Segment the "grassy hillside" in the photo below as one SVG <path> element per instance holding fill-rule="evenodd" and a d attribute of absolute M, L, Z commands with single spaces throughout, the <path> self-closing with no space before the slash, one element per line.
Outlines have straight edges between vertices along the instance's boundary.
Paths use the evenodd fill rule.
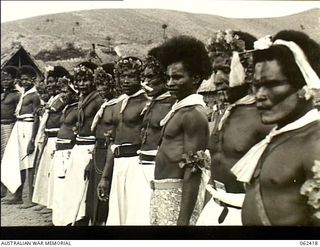
<path fill-rule="evenodd" d="M 269 34 L 273 34 L 282 29 L 291 29 L 302 30 L 306 32 L 312 37 L 320 42 L 320 9 L 315 9 L 289 16 L 276 18 L 250 19 L 235 19 L 218 16 L 154 9 L 103 9 L 99 10 L 93 10 L 73 12 L 42 16 L 16 21 L 9 22 L 1 24 L 1 54 L 9 49 L 13 42 L 20 42 L 33 56 L 43 50 L 53 50 L 58 47 L 65 47 L 67 43 L 73 43 L 76 47 L 86 50 L 90 49 L 92 43 L 121 47 L 124 53 L 143 56 L 149 48 L 163 40 L 163 32 L 162 25 L 167 23 L 166 34 L 169 37 L 181 34 L 187 34 L 195 36 L 204 41 L 210 37 L 210 33 L 219 29 L 225 29 L 230 28 L 250 32 L 258 37 Z M 105 62 L 114 58 L 102 52 L 98 53 Z"/>

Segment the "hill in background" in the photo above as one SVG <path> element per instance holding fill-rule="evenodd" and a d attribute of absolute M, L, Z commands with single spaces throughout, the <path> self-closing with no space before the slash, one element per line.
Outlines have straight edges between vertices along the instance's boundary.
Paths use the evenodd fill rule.
<path fill-rule="evenodd" d="M 232 29 L 245 31 L 259 37 L 269 34 L 274 34 L 280 30 L 287 29 L 292 29 L 304 31 L 319 42 L 320 38 L 320 9 L 314 9 L 285 17 L 253 19 L 235 19 L 203 14 L 195 14 L 177 11 L 154 9 L 99 9 L 55 14 L 35 17 L 1 24 L 1 55 L 9 50 L 16 41 L 20 43 L 37 59 L 47 63 L 63 63 L 67 60 L 73 64 L 84 57 L 75 57 L 71 60 L 59 56 L 47 61 L 45 57 L 39 57 L 39 53 L 43 53 L 62 50 L 72 46 L 79 50 L 81 54 L 88 52 L 94 42 L 98 54 L 105 63 L 116 59 L 114 48 L 124 55 L 144 56 L 148 49 L 162 42 L 164 37 L 170 37 L 181 34 L 192 35 L 204 41 L 210 37 L 210 33 L 220 29 Z M 168 25 L 164 31 L 163 24 Z"/>

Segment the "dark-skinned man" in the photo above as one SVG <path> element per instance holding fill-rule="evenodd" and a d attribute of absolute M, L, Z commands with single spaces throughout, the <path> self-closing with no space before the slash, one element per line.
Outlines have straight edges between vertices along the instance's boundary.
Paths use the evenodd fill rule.
<path fill-rule="evenodd" d="M 151 183 L 152 192 L 150 213 L 152 225 L 194 225 L 198 217 L 203 206 L 205 182 L 202 179 L 202 172 L 208 164 L 204 151 L 207 147 L 209 131 L 208 124 L 203 97 L 196 92 L 202 81 L 211 75 L 211 65 L 207 52 L 203 43 L 195 38 L 187 36 L 180 36 L 167 40 L 160 48 L 159 59 L 166 68 L 167 74 L 167 86 L 171 94 L 177 98 L 177 102 L 173 105 L 171 110 L 160 123 L 163 127 L 163 131 L 160 146 L 155 159 L 155 170 L 154 179 Z M 195 155 L 193 162 L 188 161 Z"/>
<path fill-rule="evenodd" d="M 28 199 L 24 202 L 27 205 L 31 204 L 32 197 L 33 167 L 35 144 L 35 140 L 39 124 L 39 116 L 36 114 L 40 105 L 40 98 L 35 87 L 35 83 L 37 75 L 35 70 L 31 66 L 25 65 L 19 69 L 19 78 L 23 92 L 15 111 L 17 120 L 11 133 L 7 146 L 5 150 L 1 168 L 1 180 L 11 193 L 14 193 L 13 197 L 2 203 L 9 204 L 22 204 L 22 194 L 24 183 L 28 173 L 29 191 Z"/>
<path fill-rule="evenodd" d="M 66 173 L 65 187 L 69 189 L 64 190 L 65 216 L 66 223 L 76 225 L 88 225 L 89 221 L 85 216 L 85 203 L 88 179 L 84 180 L 85 169 L 92 157 L 92 154 L 96 139 L 91 129 L 92 122 L 96 114 L 103 102 L 103 99 L 96 90 L 96 86 L 94 82 L 94 70 L 98 67 L 94 63 L 88 62 L 83 62 L 74 68 L 74 80 L 76 88 L 79 92 L 77 132 L 76 142 L 72 150 L 70 160 L 71 158 L 70 165 Z"/>
<path fill-rule="evenodd" d="M 43 143 L 41 143 L 43 149 L 41 157 L 38 157 L 39 163 L 40 164 L 36 164 L 37 170 L 35 179 L 34 192 L 32 200 L 34 203 L 39 204 L 48 208 L 47 212 L 51 211 L 52 207 L 52 195 L 53 189 L 52 176 L 50 176 L 52 165 L 56 144 L 57 136 L 60 126 L 60 118 L 63 110 L 66 104 L 60 94 L 60 88 L 58 84 L 58 79 L 66 76 L 70 76 L 68 71 L 64 67 L 60 66 L 56 66 L 47 71 L 46 82 L 46 87 L 48 94 L 50 98 L 45 107 L 45 111 L 41 119 L 41 124 L 44 128 L 44 137 Z"/>
<path fill-rule="evenodd" d="M 18 70 L 12 66 L 7 66 L 2 69 L 1 74 L 1 133 L 1 161 L 3 156 L 5 148 L 9 139 L 11 132 L 16 121 L 15 110 L 18 103 L 21 95 L 15 87 L 14 81 L 18 74 Z M 5 187 L 1 183 L 1 198 L 5 196 L 7 191 Z"/>
<path fill-rule="evenodd" d="M 98 194 L 101 199 L 106 199 L 107 193 L 110 189 L 109 212 L 107 221 L 107 225 L 128 225 L 131 220 L 128 216 L 133 215 L 132 210 L 135 211 L 135 202 L 137 199 L 133 189 L 134 172 L 138 167 L 139 157 L 137 153 L 141 146 L 141 132 L 143 116 L 141 113 L 145 106 L 147 99 L 145 92 L 141 89 L 140 78 L 143 67 L 142 61 L 138 58 L 134 57 L 126 57 L 119 60 L 115 65 L 115 69 L 119 75 L 119 81 L 123 91 L 127 96 L 115 106 L 114 113 L 114 122 L 115 126 L 114 143 L 110 148 L 113 154 L 109 156 L 98 187 Z"/>
<path fill-rule="evenodd" d="M 96 141 L 92 159 L 89 164 L 85 176 L 89 176 L 89 181 L 86 202 L 86 215 L 90 220 L 90 225 L 105 225 L 108 213 L 108 202 L 103 200 L 99 200 L 97 193 L 97 188 L 106 162 L 108 147 L 113 138 L 114 127 L 113 120 L 113 109 L 116 104 L 123 99 L 124 95 L 118 97 L 113 75 L 114 64 L 105 64 L 104 66 L 98 67 L 95 71 L 94 79 L 97 86 L 97 90 L 101 96 L 105 101 L 101 106 L 92 123 L 91 130 L 95 133 Z"/>
<path fill-rule="evenodd" d="M 150 187 L 150 182 L 154 179 L 155 159 L 161 134 L 162 127 L 160 122 L 170 110 L 176 99 L 170 95 L 166 87 L 166 70 L 156 58 L 157 48 L 150 50 L 144 63 L 145 67 L 141 77 L 142 86 L 146 93 L 151 99 L 146 105 L 142 112 L 144 115 L 141 133 L 142 139 L 141 148 L 139 151 L 139 165 L 133 175 L 134 180 L 132 183 L 132 189 L 136 192 L 131 192 L 140 195 L 134 206 L 132 206 L 136 209 L 129 212 L 127 224 L 132 225 L 150 225 L 150 199 L 152 191 Z"/>
<path fill-rule="evenodd" d="M 56 146 L 56 150 L 54 154 L 52 175 L 54 180 L 53 205 L 52 208 L 52 221 L 53 225 L 58 226 L 64 226 L 70 223 L 65 221 L 65 216 L 64 207 L 65 203 L 63 195 L 65 190 L 67 189 L 65 185 L 65 180 L 66 172 L 70 165 L 70 158 L 72 149 L 75 144 L 76 138 L 76 134 L 75 129 L 78 118 L 78 92 L 75 88 L 71 78 L 62 77 L 64 78 L 59 78 L 58 83 L 61 90 L 61 96 L 66 104 L 67 104 L 63 110 L 62 115 L 60 119 L 60 127 L 57 136 Z"/>
<path fill-rule="evenodd" d="M 264 139 L 249 150 L 247 154 L 232 168 L 232 172 L 237 176 L 237 180 L 246 184 L 246 194 L 242 210 L 242 220 L 244 225 L 301 226 L 320 226 L 319 201 L 320 119 L 319 114 L 313 103 L 314 92 L 320 89 L 320 68 L 319 64 L 320 50 L 319 44 L 300 31 L 286 30 L 278 33 L 268 42 L 264 41 L 256 43 L 255 47 L 262 50 L 255 51 L 254 56 L 255 72 L 253 81 L 258 108 L 262 122 L 266 124 L 277 124 Z"/>
<path fill-rule="evenodd" d="M 253 43 L 256 39 L 250 34 L 238 31 L 227 30 L 224 32 L 219 31 L 216 35 L 222 39 L 216 38 L 209 46 L 209 51 L 215 54 L 213 59 L 214 81 L 216 89 L 223 98 L 223 101 L 229 105 L 221 116 L 217 116 L 216 123 L 210 136 L 209 143 L 209 148 L 211 156 L 211 180 L 207 187 L 210 199 L 200 216 L 197 225 L 241 225 L 241 206 L 243 202 L 245 190 L 243 184 L 238 182 L 230 169 L 250 148 L 265 137 L 273 126 L 263 125 L 259 118 L 259 114 L 255 106 L 255 98 L 250 91 L 250 84 L 252 80 L 252 67 L 250 67 L 250 52 L 245 52 L 253 48 Z M 239 52 L 242 57 L 240 59 Z"/>

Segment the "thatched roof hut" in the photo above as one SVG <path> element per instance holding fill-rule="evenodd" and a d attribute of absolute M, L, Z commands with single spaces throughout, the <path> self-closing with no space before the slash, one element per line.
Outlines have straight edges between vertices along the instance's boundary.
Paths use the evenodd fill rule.
<path fill-rule="evenodd" d="M 19 44 L 13 47 L 9 50 L 5 52 L 1 55 L 1 69 L 2 69 L 6 66 L 13 66 L 17 68 L 18 70 L 21 66 L 25 65 L 29 65 L 32 66 L 35 70 L 39 79 L 41 80 L 44 79 L 44 69 L 33 57 L 30 53 L 25 50 L 23 46 Z"/>

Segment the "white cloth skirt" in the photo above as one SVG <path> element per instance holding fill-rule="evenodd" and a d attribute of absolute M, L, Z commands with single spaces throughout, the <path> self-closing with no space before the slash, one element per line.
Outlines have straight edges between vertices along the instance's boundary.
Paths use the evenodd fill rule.
<path fill-rule="evenodd" d="M 68 224 L 65 220 L 65 204 L 63 196 L 66 189 L 65 182 L 66 181 L 65 177 L 65 173 L 68 169 L 71 161 L 70 157 L 72 149 L 67 149 L 65 150 L 59 150 L 55 152 L 53 164 L 52 175 L 54 182 L 54 187 L 52 201 L 52 206 L 53 212 L 52 217 L 52 221 L 55 226 L 64 226 Z"/>
<path fill-rule="evenodd" d="M 150 225 L 150 202 L 151 198 L 152 190 L 150 186 L 150 182 L 154 179 L 154 173 L 155 165 L 151 164 L 145 165 L 140 164 L 136 167 L 132 171 L 128 176 L 128 184 L 130 187 L 131 192 L 127 194 L 128 200 L 128 210 L 127 214 L 126 225 Z"/>
<path fill-rule="evenodd" d="M 12 130 L 14 126 L 14 123 L 10 123 L 12 124 L 1 124 L 1 134 L 0 132 L 1 136 L 1 161 L 4 153 L 4 151 L 5 149 L 8 141 L 10 137 Z"/>
<path fill-rule="evenodd" d="M 237 209 L 232 207 L 228 207 L 228 213 L 226 217 L 222 223 L 218 223 L 218 219 L 222 212 L 224 208 L 224 207 L 215 202 L 213 198 L 211 198 L 207 204 L 206 204 L 201 213 L 199 217 L 196 225 L 201 226 L 221 226 L 226 225 L 224 226 L 230 225 L 228 226 L 236 225 L 234 226 L 242 225 L 241 216 L 241 209 Z"/>
<path fill-rule="evenodd" d="M 132 212 L 129 211 L 136 205 L 136 201 L 140 200 L 140 195 L 135 194 L 136 190 L 134 185 L 135 179 L 131 176 L 137 173 L 137 169 L 139 160 L 139 156 L 132 157 L 114 158 L 114 164 L 110 194 L 109 205 L 109 212 L 107 221 L 106 225 L 128 225 L 126 221 L 129 221 L 128 217 L 129 215 L 131 218 Z"/>
<path fill-rule="evenodd" d="M 49 137 L 46 145 L 44 148 L 43 152 L 36 175 L 34 189 L 32 201 L 35 203 L 40 204 L 49 208 L 52 206 L 48 204 L 49 183 L 50 177 L 50 171 L 55 151 L 56 147 L 56 142 L 57 138 L 55 137 Z"/>
<path fill-rule="evenodd" d="M 17 121 L 14 126 L 12 130 L 11 134 L 6 147 L 4 153 L 1 166 L 1 182 L 8 188 L 11 193 L 15 192 L 21 184 L 21 179 L 20 170 L 28 169 L 33 167 L 34 156 L 35 152 L 27 156 L 27 147 L 31 139 L 33 124 L 33 122 L 29 122 Z"/>
<path fill-rule="evenodd" d="M 63 195 L 64 209 L 64 225 L 66 225 L 74 222 L 75 219 L 79 220 L 85 216 L 85 206 L 86 193 L 88 184 L 88 180 L 84 180 L 84 172 L 87 165 L 92 157 L 92 153 L 94 146 L 94 144 L 90 145 L 75 145 L 72 150 L 71 154 L 69 167 L 66 172 L 65 182 L 64 187 L 65 187 Z"/>

